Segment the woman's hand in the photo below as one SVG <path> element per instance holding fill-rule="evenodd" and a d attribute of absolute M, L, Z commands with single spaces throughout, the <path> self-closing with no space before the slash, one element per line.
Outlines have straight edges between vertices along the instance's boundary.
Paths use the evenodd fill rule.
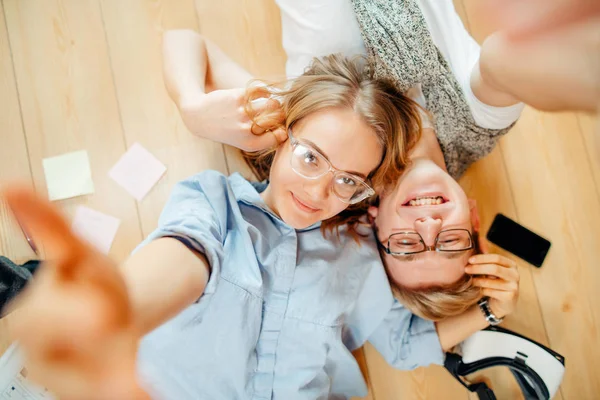
<path fill-rule="evenodd" d="M 268 129 L 281 125 L 284 119 L 279 102 L 269 97 L 270 93 L 265 87 L 251 87 L 253 97 L 258 99 L 246 111 L 247 93 L 245 87 L 252 79 L 252 75 L 226 55 L 220 48 L 206 38 L 191 30 L 173 30 L 165 32 L 163 39 L 163 65 L 165 85 L 171 99 L 175 102 L 188 129 L 195 135 L 239 148 L 246 151 L 257 151 L 273 147 L 287 139 L 287 133 L 280 129 Z M 277 118 L 272 121 L 274 125 L 261 127 L 252 123 L 252 116 L 269 109 Z"/>
<path fill-rule="evenodd" d="M 140 399 L 149 398 L 136 384 L 135 363 L 139 336 L 135 329 L 126 287 L 122 277 L 116 266 L 106 257 L 75 237 L 65 221 L 49 203 L 38 198 L 27 189 L 13 189 L 5 192 L 5 199 L 18 220 L 31 235 L 46 251 L 46 259 L 31 283 L 9 307 L 19 307 L 19 312 L 15 314 L 13 333 L 24 353 L 28 370 L 32 379 L 61 398 L 68 399 Z"/>
<path fill-rule="evenodd" d="M 481 254 L 473 256 L 469 260 L 469 265 L 465 268 L 465 272 L 474 276 L 474 285 L 482 288 L 482 294 L 490 298 L 489 305 L 494 315 L 500 318 L 505 316 L 513 312 L 517 303 L 519 292 L 519 284 L 520 276 L 515 262 L 508 258 L 497 254 Z"/>
<path fill-rule="evenodd" d="M 287 133 L 281 128 L 273 130 L 267 130 L 253 123 L 245 108 L 246 96 L 246 88 L 217 90 L 206 94 L 200 93 L 179 99 L 178 106 L 183 120 L 188 129 L 196 135 L 218 142 L 230 145 L 245 151 L 258 151 L 276 146 L 287 139 Z M 255 115 L 265 110 L 276 111 L 282 110 L 279 101 L 267 97 L 262 97 L 252 102 L 252 111 Z M 283 113 L 280 113 L 280 122 L 283 122 Z M 265 96 L 269 94 L 265 92 Z"/>

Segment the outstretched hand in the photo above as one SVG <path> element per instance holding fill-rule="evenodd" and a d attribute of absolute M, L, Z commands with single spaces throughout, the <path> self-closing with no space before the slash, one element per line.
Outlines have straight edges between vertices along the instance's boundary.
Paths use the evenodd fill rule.
<path fill-rule="evenodd" d="M 69 399 L 148 398 L 138 386 L 135 377 L 135 361 L 139 336 L 136 332 L 125 283 L 115 264 L 108 258 L 77 238 L 70 230 L 67 223 L 54 207 L 46 201 L 39 198 L 28 189 L 12 188 L 4 192 L 5 199 L 17 219 L 37 243 L 41 243 L 46 251 L 45 261 L 31 283 L 15 300 L 9 307 L 18 307 L 12 333 L 24 352 L 27 368 L 32 379 L 61 398 Z"/>

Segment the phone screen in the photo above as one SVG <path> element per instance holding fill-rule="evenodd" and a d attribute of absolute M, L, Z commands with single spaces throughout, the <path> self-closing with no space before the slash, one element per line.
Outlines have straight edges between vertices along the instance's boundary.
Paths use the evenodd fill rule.
<path fill-rule="evenodd" d="M 531 264 L 539 268 L 542 264 L 552 244 L 547 240 L 524 227 L 507 217 L 501 214 L 497 214 L 487 234 L 487 239 L 491 242 L 506 250 Z"/>

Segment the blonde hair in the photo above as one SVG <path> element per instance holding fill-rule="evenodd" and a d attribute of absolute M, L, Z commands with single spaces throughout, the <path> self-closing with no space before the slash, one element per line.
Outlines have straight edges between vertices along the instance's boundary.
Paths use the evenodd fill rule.
<path fill-rule="evenodd" d="M 303 75 L 284 84 L 261 86 L 252 86 L 247 89 L 246 102 L 246 111 L 254 123 L 268 130 L 273 130 L 281 127 L 288 129 L 312 113 L 328 108 L 350 108 L 361 116 L 365 123 L 373 129 L 383 149 L 383 154 L 380 164 L 368 177 L 374 189 L 380 191 L 396 182 L 409 161 L 408 152 L 420 138 L 421 128 L 421 121 L 418 104 L 398 90 L 390 81 L 380 79 L 374 80 L 373 70 L 363 57 L 349 59 L 337 54 L 313 59 L 312 64 Z M 349 206 L 345 211 L 321 223 L 323 232 L 332 231 L 343 225 L 348 225 L 349 231 L 356 239 L 359 235 L 356 230 L 361 218 L 367 212 L 368 202 L 366 201 Z M 275 149 L 270 149 L 257 153 L 244 153 L 245 160 L 259 180 L 268 179 Z M 263 96 L 269 94 L 282 98 L 281 111 L 268 110 L 258 115 L 252 111 L 251 101 Z"/>
<path fill-rule="evenodd" d="M 390 279 L 390 283 L 394 297 L 413 313 L 428 320 L 437 321 L 463 313 L 478 301 L 482 296 L 480 288 L 472 285 L 472 275 L 465 274 L 458 281 L 446 286 L 436 286 L 419 289 L 406 288 Z M 475 246 L 473 253 L 476 254 L 482 253 L 479 247 L 479 236 L 477 232 L 472 233 Z"/>

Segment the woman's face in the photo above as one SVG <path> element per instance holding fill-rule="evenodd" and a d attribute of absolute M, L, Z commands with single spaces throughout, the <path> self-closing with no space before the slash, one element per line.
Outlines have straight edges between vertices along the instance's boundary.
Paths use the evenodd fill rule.
<path fill-rule="evenodd" d="M 467 196 L 457 182 L 442 169 L 429 159 L 420 158 L 415 160 L 402 176 L 394 190 L 381 196 L 379 208 L 370 207 L 369 214 L 374 217 L 378 238 L 387 247 L 390 235 L 397 232 L 418 232 L 428 246 L 434 246 L 436 238 L 440 231 L 450 229 L 466 229 L 472 232 L 471 215 Z M 458 280 L 465 272 L 464 270 L 472 250 L 453 253 L 446 253 L 430 251 L 408 256 L 393 256 L 385 253 L 384 261 L 391 279 L 401 286 L 414 289 L 450 284 Z"/>
<path fill-rule="evenodd" d="M 380 163 L 384 151 L 373 130 L 352 109 L 338 108 L 328 108 L 307 116 L 293 126 L 293 136 L 310 145 L 328 159 L 332 166 L 338 170 L 347 172 L 365 179 Z M 308 179 L 297 174 L 291 167 L 292 144 L 288 140 L 277 149 L 271 169 L 269 186 L 263 193 L 263 199 L 271 209 L 281 217 L 283 221 L 296 229 L 303 229 L 317 222 L 328 219 L 338 214 L 348 207 L 348 204 L 340 200 L 332 190 L 333 172 L 328 173 L 316 179 Z"/>

